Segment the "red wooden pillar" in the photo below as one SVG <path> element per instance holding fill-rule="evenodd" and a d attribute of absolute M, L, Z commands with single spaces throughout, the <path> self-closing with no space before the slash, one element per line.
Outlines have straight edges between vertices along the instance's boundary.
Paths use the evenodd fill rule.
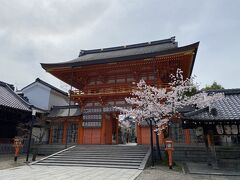
<path fill-rule="evenodd" d="M 188 129 L 184 129 L 185 140 L 185 144 L 190 144 L 191 143 L 190 136 L 190 130 Z"/>
<path fill-rule="evenodd" d="M 136 124 L 137 128 L 137 142 L 138 144 L 142 144 L 142 137 L 141 128 L 139 124 Z"/>
<path fill-rule="evenodd" d="M 164 135 L 162 131 L 159 135 L 159 141 L 161 142 L 159 142 L 161 145 L 165 143 L 164 140 Z"/>
<path fill-rule="evenodd" d="M 118 119 L 116 119 L 116 144 L 118 144 Z"/>
<path fill-rule="evenodd" d="M 210 134 L 207 134 L 207 139 L 209 147 L 210 146 L 212 145 L 212 139 Z"/>
<path fill-rule="evenodd" d="M 68 129 L 67 124 L 67 120 L 64 120 L 63 134 L 63 136 L 62 143 L 65 144 L 66 144 L 67 132 L 67 127 Z"/>
<path fill-rule="evenodd" d="M 102 118 L 102 122 L 101 133 L 101 137 L 100 138 L 101 144 L 106 144 L 106 118 L 105 113 L 103 113 Z"/>
<path fill-rule="evenodd" d="M 83 144 L 83 134 L 84 136 L 83 131 L 82 121 L 83 123 L 82 118 L 79 119 L 78 130 L 78 144 Z"/>

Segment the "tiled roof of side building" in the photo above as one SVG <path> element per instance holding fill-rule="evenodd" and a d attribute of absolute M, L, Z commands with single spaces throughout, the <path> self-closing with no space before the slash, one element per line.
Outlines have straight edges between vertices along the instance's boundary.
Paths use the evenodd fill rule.
<path fill-rule="evenodd" d="M 228 89 L 226 90 L 221 90 L 209 91 L 207 92 L 214 93 L 224 93 L 225 95 L 225 97 L 221 100 L 214 102 L 210 107 L 210 112 L 208 107 L 202 109 L 187 113 L 184 114 L 184 119 L 201 120 L 240 120 L 240 89 Z M 212 109 L 216 110 L 216 113 L 212 113 L 211 111 Z"/>
<path fill-rule="evenodd" d="M 23 88 L 22 89 L 21 91 L 25 89 L 30 86 L 36 82 L 38 82 L 56 91 L 66 96 L 68 96 L 68 93 L 61 90 L 48 83 L 44 81 L 39 78 L 37 78 L 34 82 L 28 85 Z"/>
<path fill-rule="evenodd" d="M 171 53 L 176 53 L 185 50 L 195 49 L 195 55 L 197 52 L 197 47 L 198 49 L 199 42 L 187 46 L 179 47 L 178 48 L 178 44 L 175 40 L 175 36 L 171 38 L 157 41 L 148 42 L 130 45 L 114 47 L 110 48 L 99 49 L 87 50 L 81 50 L 78 58 L 66 62 L 50 64 L 42 63 L 42 67 L 46 70 L 49 68 L 64 67 L 73 67 L 83 65 L 100 64 L 104 63 L 108 63 L 124 61 L 140 59 L 145 58 L 150 58 L 159 55 L 165 55 Z"/>
<path fill-rule="evenodd" d="M 16 109 L 26 111 L 31 111 L 30 107 L 32 106 L 26 102 L 14 92 L 12 88 L 6 83 L 2 82 L 0 82 L 0 106 Z"/>
<path fill-rule="evenodd" d="M 50 118 L 65 117 L 69 117 L 67 116 L 74 117 L 81 115 L 81 111 L 79 105 L 71 105 L 69 106 L 53 106 L 51 110 L 49 112 L 48 117 Z"/>

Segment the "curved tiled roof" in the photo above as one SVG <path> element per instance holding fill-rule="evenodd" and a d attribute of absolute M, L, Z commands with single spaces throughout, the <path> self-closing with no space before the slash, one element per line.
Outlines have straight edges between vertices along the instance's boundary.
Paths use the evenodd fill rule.
<path fill-rule="evenodd" d="M 194 50 L 195 54 L 194 56 L 193 63 L 194 65 L 194 60 L 196 55 L 199 42 L 186 46 L 178 47 L 178 43 L 175 41 L 175 37 L 172 38 L 144 43 L 135 44 L 131 45 L 114 47 L 101 49 L 85 50 L 81 50 L 79 56 L 75 59 L 68 61 L 59 63 L 55 63 L 51 64 L 41 63 L 42 67 L 46 70 L 50 68 L 55 68 L 76 67 L 84 65 L 100 64 L 109 63 L 119 62 L 133 60 L 148 58 L 154 57 L 160 55 L 166 55 L 180 52 L 190 50 Z"/>
<path fill-rule="evenodd" d="M 71 117 L 75 117 L 81 115 L 81 113 L 79 105 L 71 105 L 69 106 L 53 106 L 51 110 L 50 109 L 49 113 L 48 117 L 50 118 L 59 117 L 66 117 L 70 116 Z"/>
<path fill-rule="evenodd" d="M 210 110 L 209 112 L 209 107 L 198 110 L 193 112 L 185 113 L 184 115 L 184 119 L 199 120 L 240 120 L 240 89 L 227 89 L 227 90 L 207 91 L 210 93 L 224 93 L 226 97 L 221 100 L 215 102 L 210 106 Z M 211 113 L 211 109 L 215 109 L 217 114 Z"/>
<path fill-rule="evenodd" d="M 27 111 L 31 111 L 30 106 L 30 105 L 21 98 L 10 88 L 8 84 L 1 82 L 0 83 L 0 106 L 7 107 L 20 110 Z"/>

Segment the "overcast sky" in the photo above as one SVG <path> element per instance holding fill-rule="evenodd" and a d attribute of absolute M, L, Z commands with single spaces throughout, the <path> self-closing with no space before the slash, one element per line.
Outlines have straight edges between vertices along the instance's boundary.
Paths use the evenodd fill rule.
<path fill-rule="evenodd" d="M 193 73 L 197 76 L 197 81 L 203 86 L 210 84 L 215 80 L 226 88 L 240 88 L 240 1 L 234 0 L 203 0 L 199 1 L 187 0 L 167 0 L 167 1 L 155 0 L 81 0 L 0 0 L 0 80 L 13 84 L 19 89 L 34 81 L 38 77 L 60 88 L 65 88 L 61 82 L 41 68 L 40 63 L 52 63 L 70 60 L 78 56 L 80 49 L 90 49 L 107 47 L 165 39 L 174 36 L 181 47 L 200 40 L 200 44 Z"/>

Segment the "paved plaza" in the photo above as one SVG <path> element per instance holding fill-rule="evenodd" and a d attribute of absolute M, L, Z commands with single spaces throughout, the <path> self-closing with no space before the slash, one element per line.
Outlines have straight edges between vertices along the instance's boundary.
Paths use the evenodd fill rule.
<path fill-rule="evenodd" d="M 184 174 L 180 169 L 176 170 L 169 170 L 168 167 L 164 166 L 157 166 L 154 168 L 148 168 L 143 171 L 136 179 L 137 180 L 239 180 L 240 178 L 240 176 L 231 176 L 207 175 L 189 174 Z"/>
<path fill-rule="evenodd" d="M 50 167 L 46 166 L 42 166 L 36 165 L 30 166 L 24 165 L 26 166 L 21 166 L 13 168 L 8 169 L 0 170 L 0 180 L 54 180 L 95 180 L 93 179 L 100 180 L 135 180 L 133 179 L 140 180 L 239 180 L 240 178 L 239 176 L 229 176 L 207 175 L 201 175 L 185 174 L 180 171 L 170 170 L 166 167 L 162 166 L 156 166 L 153 170 L 152 168 L 148 168 L 143 171 L 134 169 L 128 169 L 106 168 L 84 167 L 75 167 L 53 166 Z"/>
<path fill-rule="evenodd" d="M 9 169 L 0 170 L 0 179 L 3 180 L 58 180 L 95 180 L 93 179 L 102 180 L 133 180 L 142 172 L 141 170 L 131 169 L 104 168 L 84 167 L 73 167 L 55 166 L 51 166 L 53 167 L 34 165 L 30 166 L 24 165 L 26 166 L 17 167 Z"/>
<path fill-rule="evenodd" d="M 157 165 L 153 168 L 146 168 L 144 171 L 133 169 L 103 168 L 90 167 L 52 166 L 45 166 L 35 165 L 29 166 L 25 164 L 25 156 L 20 156 L 16 164 L 13 160 L 13 155 L 0 155 L 0 180 L 62 180 L 60 179 L 69 180 L 99 180 L 103 179 L 110 180 L 166 180 L 239 180 L 240 176 L 223 176 L 227 173 L 222 170 L 223 175 L 212 175 L 190 174 L 184 174 L 180 166 L 176 169 L 170 170 L 165 166 Z M 208 171 L 200 166 L 196 166 L 196 164 L 191 164 L 191 162 L 188 166 L 188 171 L 194 173 L 196 170 L 203 173 L 211 172 L 210 170 Z"/>

